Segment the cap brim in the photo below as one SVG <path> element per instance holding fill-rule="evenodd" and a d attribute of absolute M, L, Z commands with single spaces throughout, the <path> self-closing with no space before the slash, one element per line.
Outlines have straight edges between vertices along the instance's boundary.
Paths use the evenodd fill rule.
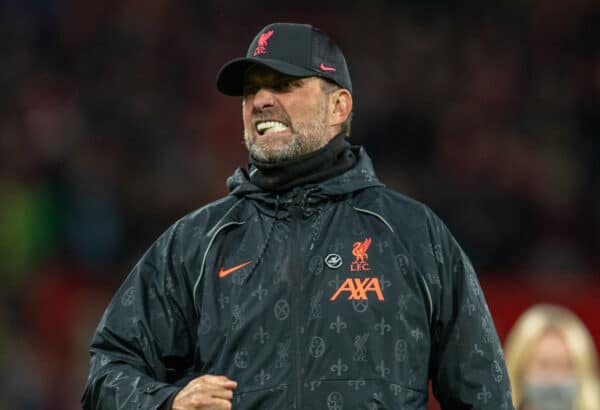
<path fill-rule="evenodd" d="M 259 65 L 267 67 L 284 74 L 292 76 L 303 77 L 318 75 L 314 70 L 301 67 L 278 60 L 263 58 L 241 57 L 232 60 L 224 64 L 217 74 L 217 87 L 223 94 L 231 96 L 243 96 L 244 76 L 247 69 L 254 65 Z"/>

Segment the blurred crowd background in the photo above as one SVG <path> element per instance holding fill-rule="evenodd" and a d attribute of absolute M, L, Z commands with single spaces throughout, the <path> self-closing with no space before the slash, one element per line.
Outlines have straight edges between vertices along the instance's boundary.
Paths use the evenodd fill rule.
<path fill-rule="evenodd" d="M 461 2 L 437 0 L 305 1 L 293 7 L 279 1 L 245 2 L 178 0 L 0 0 L 0 409 L 76 410 L 87 373 L 88 346 L 95 326 L 112 293 L 151 242 L 179 217 L 227 193 L 224 180 L 248 159 L 242 141 L 241 100 L 220 95 L 215 88 L 215 74 L 224 61 L 244 54 L 252 37 L 263 26 L 274 21 L 310 22 L 332 36 L 345 53 L 353 79 L 355 108 L 352 142 L 366 146 L 384 183 L 431 206 L 443 218 L 474 262 L 502 337 L 518 313 L 537 298 L 561 302 L 579 312 L 593 332 L 600 328 L 589 305 L 600 288 L 600 3 L 594 0 Z"/>

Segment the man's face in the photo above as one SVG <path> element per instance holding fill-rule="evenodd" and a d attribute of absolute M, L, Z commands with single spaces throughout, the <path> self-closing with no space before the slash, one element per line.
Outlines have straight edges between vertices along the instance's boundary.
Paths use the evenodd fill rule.
<path fill-rule="evenodd" d="M 262 66 L 256 66 L 250 70 L 245 79 L 243 106 L 244 140 L 251 155 L 257 159 L 270 162 L 279 162 L 312 152 L 324 146 L 330 139 L 329 132 L 328 95 L 322 90 L 321 80 L 315 77 L 301 78 L 288 76 Z"/>

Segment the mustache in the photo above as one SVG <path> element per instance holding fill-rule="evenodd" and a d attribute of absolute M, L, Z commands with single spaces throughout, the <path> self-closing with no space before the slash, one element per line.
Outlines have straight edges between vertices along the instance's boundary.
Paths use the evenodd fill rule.
<path fill-rule="evenodd" d="M 252 122 L 255 124 L 260 121 L 271 120 L 278 121 L 286 124 L 291 125 L 291 120 L 288 114 L 279 108 L 273 107 L 275 108 L 269 108 L 265 110 L 259 110 L 261 111 L 255 109 L 252 114 Z"/>

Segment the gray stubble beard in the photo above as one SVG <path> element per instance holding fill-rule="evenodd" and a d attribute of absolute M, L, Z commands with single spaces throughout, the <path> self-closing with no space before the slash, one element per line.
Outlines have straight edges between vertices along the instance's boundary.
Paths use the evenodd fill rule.
<path fill-rule="evenodd" d="M 275 152 L 268 152 L 263 149 L 252 142 L 250 138 L 250 133 L 244 123 L 244 142 L 251 156 L 254 158 L 265 162 L 276 163 L 290 160 L 317 150 L 327 144 L 327 99 L 324 99 L 318 110 L 317 114 L 318 118 L 313 121 L 294 124 L 290 124 L 292 135 L 292 139 L 286 148 Z"/>

